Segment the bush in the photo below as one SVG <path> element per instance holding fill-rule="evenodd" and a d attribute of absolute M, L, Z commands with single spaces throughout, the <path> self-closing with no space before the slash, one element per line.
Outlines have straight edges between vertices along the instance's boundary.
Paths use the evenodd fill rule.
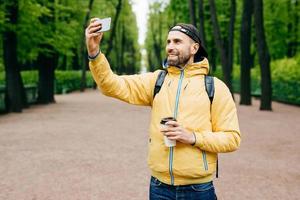
<path fill-rule="evenodd" d="M 56 76 L 55 83 L 55 93 L 58 94 L 70 92 L 72 91 L 79 90 L 81 85 L 81 71 L 55 71 L 55 78 Z M 21 73 L 23 82 L 25 86 L 37 86 L 38 82 L 38 72 L 36 71 L 22 71 Z M 87 87 L 91 88 L 92 87 L 93 87 L 94 82 L 90 72 L 88 70 L 86 74 L 86 79 Z M 0 72 L 0 85 L 4 86 L 5 84 L 5 76 L 4 72 Z"/>
<path fill-rule="evenodd" d="M 21 74 L 24 86 L 25 85 L 37 85 L 38 81 L 38 72 L 36 71 L 22 71 Z"/>
<path fill-rule="evenodd" d="M 272 89 L 272 99 L 275 100 L 288 103 L 300 105 L 300 67 L 299 69 L 300 61 L 300 54 L 296 57 L 292 58 L 286 58 L 278 60 L 272 61 L 271 64 Z M 258 97 L 261 93 L 260 82 L 260 66 L 255 66 L 251 71 L 251 94 Z M 234 92 L 240 92 L 240 66 L 234 66 L 233 77 L 233 88 Z"/>
<path fill-rule="evenodd" d="M 279 60 L 272 62 L 271 66 L 272 72 L 272 77 L 273 81 L 272 85 L 273 91 L 273 98 L 277 100 L 289 103 L 292 103 L 300 105 L 300 67 L 299 69 L 300 61 L 300 56 L 299 56 L 295 58 L 287 58 Z"/>
<path fill-rule="evenodd" d="M 57 94 L 66 93 L 77 90 L 79 90 L 81 86 L 81 71 L 56 71 L 55 74 L 56 78 L 55 85 L 56 90 L 55 90 Z M 93 81 L 91 74 L 87 70 L 86 77 L 86 87 L 92 88 L 94 82 Z"/>

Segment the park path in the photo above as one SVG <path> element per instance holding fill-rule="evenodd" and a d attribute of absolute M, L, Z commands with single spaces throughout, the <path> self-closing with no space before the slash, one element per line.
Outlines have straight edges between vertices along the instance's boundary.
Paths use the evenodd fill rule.
<path fill-rule="evenodd" d="M 45 106 L 33 106 L 20 114 L 11 114 L 0 116 L 0 200 L 148 200 L 149 172 L 147 165 L 147 131 L 150 118 L 150 109 L 146 107 L 133 106 L 111 98 L 106 97 L 96 91 L 87 91 L 83 93 L 78 92 L 65 95 L 56 96 L 57 103 Z M 300 199 L 300 107 L 291 106 L 277 103 L 273 103 L 274 112 L 264 112 L 258 111 L 258 101 L 254 101 L 254 106 L 238 106 L 239 117 L 242 134 L 242 143 L 240 148 L 237 152 L 220 155 L 220 178 L 215 180 L 216 189 L 219 199 L 230 200 L 280 200 L 284 199 L 293 200 Z"/>

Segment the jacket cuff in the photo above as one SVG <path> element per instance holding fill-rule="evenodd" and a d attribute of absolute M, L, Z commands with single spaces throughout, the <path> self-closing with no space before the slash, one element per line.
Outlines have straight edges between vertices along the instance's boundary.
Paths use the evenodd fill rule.
<path fill-rule="evenodd" d="M 104 54 L 100 52 L 97 56 L 96 58 L 95 56 L 95 58 L 91 60 L 92 59 L 89 59 L 90 67 L 94 67 L 99 64 L 103 62 L 104 62 L 105 58 Z"/>
<path fill-rule="evenodd" d="M 99 50 L 95 56 L 92 56 L 88 55 L 88 59 L 91 61 L 95 60 L 100 54 L 101 52 L 100 48 Z"/>
<path fill-rule="evenodd" d="M 196 146 L 200 148 L 203 147 L 203 142 L 204 138 L 202 133 L 197 132 L 193 132 L 193 133 L 195 137 L 195 142 L 194 146 Z"/>

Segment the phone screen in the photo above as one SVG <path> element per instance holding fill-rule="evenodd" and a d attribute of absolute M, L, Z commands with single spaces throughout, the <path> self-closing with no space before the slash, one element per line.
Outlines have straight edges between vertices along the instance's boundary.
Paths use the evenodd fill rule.
<path fill-rule="evenodd" d="M 98 20 L 102 23 L 102 27 L 101 30 L 97 31 L 98 32 L 104 32 L 110 30 L 111 18 L 110 17 L 108 18 L 100 19 Z"/>

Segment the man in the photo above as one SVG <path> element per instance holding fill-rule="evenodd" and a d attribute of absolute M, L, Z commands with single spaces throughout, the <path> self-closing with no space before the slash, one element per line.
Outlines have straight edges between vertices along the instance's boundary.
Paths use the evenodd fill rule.
<path fill-rule="evenodd" d="M 154 88 L 160 69 L 154 72 L 139 75 L 117 76 L 111 70 L 108 62 L 99 47 L 103 33 L 94 33 L 101 28 L 101 24 L 93 19 L 86 30 L 86 40 L 90 63 L 90 69 L 97 84 L 102 93 L 108 96 L 114 97 L 132 104 L 152 106 L 149 141 L 148 164 L 151 170 L 150 200 L 164 199 L 173 200 L 177 199 L 188 200 L 212 200 L 217 198 L 212 181 L 213 174 L 216 170 L 217 154 L 236 150 L 240 144 L 240 134 L 235 105 L 230 92 L 224 83 L 218 79 L 214 78 L 215 93 L 212 104 L 205 90 L 204 76 L 208 74 L 209 68 L 207 54 L 201 43 L 198 31 L 192 24 L 179 24 L 170 29 L 167 40 L 166 51 L 167 55 L 166 64 L 167 74 L 159 93 L 154 98 Z M 160 120 L 165 117 L 173 117 L 177 120 L 167 122 L 168 127 L 160 128 Z M 163 139 L 164 135 L 171 140 L 176 140 L 176 147 L 166 147 Z"/>

